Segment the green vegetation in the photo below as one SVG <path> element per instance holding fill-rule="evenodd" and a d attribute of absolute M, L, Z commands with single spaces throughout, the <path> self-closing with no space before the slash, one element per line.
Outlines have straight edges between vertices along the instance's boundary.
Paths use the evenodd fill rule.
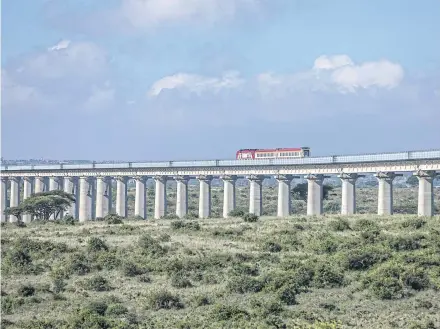
<path fill-rule="evenodd" d="M 104 220 L 72 225 L 67 222 L 33 222 L 22 228 L 8 223 L 2 227 L 2 281 L 1 285 L 2 311 L 2 328 L 113 328 L 117 329 L 178 328 L 438 328 L 440 324 L 440 217 L 421 219 L 411 215 L 380 217 L 372 215 L 307 217 L 300 215 L 284 218 L 262 217 L 249 221 L 249 214 L 244 212 L 231 219 L 125 220 L 119 225 L 112 224 L 121 219 L 113 214 Z"/>

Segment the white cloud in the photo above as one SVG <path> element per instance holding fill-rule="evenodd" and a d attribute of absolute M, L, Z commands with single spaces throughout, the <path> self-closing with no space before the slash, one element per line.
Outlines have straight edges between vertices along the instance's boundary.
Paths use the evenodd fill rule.
<path fill-rule="evenodd" d="M 199 94 L 206 92 L 210 92 L 217 93 L 222 90 L 227 89 L 234 89 L 240 86 L 244 83 L 244 80 L 240 78 L 239 73 L 235 71 L 227 71 L 220 78 L 212 77 L 207 77 L 199 75 L 183 73 L 179 73 L 174 75 L 165 77 L 155 82 L 150 89 L 147 95 L 151 97 L 157 96 L 165 89 L 174 89 L 187 90 L 187 91 Z"/>
<path fill-rule="evenodd" d="M 230 19 L 234 17 L 238 11 L 258 8 L 260 0 L 123 0 L 120 10 L 120 15 L 130 22 L 131 25 L 137 28 L 150 28 L 165 23 L 180 22 L 184 21 L 189 22 L 201 21 L 208 22 L 214 22 L 224 19 Z"/>
<path fill-rule="evenodd" d="M 353 65 L 353 63 L 351 59 L 346 55 L 338 55 L 330 56 L 322 55 L 315 60 L 313 68 L 316 69 L 334 69 L 348 65 Z"/>
<path fill-rule="evenodd" d="M 70 40 L 61 40 L 59 43 L 53 46 L 48 48 L 49 51 L 54 51 L 62 49 L 64 49 L 68 48 L 71 42 Z"/>
<path fill-rule="evenodd" d="M 349 92 L 355 92 L 359 89 L 365 89 L 373 87 L 392 89 L 399 85 L 403 79 L 404 75 L 404 70 L 399 64 L 384 60 L 375 61 L 358 64 L 354 64 L 350 57 L 346 55 L 324 56 L 317 57 L 314 63 L 312 70 L 288 75 L 260 74 L 258 80 L 260 87 L 266 91 L 270 91 L 274 88 L 290 90 L 302 90 L 306 89 L 315 91 L 319 90 L 336 91 L 344 93 Z"/>

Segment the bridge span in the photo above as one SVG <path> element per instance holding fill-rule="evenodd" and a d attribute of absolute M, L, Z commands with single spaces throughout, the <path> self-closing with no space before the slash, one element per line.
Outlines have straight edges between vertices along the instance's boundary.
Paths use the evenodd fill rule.
<path fill-rule="evenodd" d="M 23 200 L 35 193 L 60 189 L 75 195 L 77 201 L 68 212 L 82 222 L 107 215 L 112 209 L 111 184 L 116 179 L 116 199 L 115 212 L 122 217 L 127 217 L 127 180 L 132 179 L 136 180 L 135 215 L 146 219 L 146 181 L 151 178 L 155 180 L 155 201 L 154 218 L 158 219 L 167 214 L 166 182 L 174 179 L 177 183 L 176 216 L 183 217 L 187 214 L 188 196 L 187 184 L 190 178 L 196 178 L 200 181 L 199 208 L 199 218 L 209 217 L 211 212 L 211 182 L 213 178 L 222 178 L 224 186 L 223 217 L 227 217 L 235 207 L 235 185 L 237 178 L 247 178 L 250 182 L 250 201 L 249 212 L 258 215 L 262 214 L 262 181 L 269 176 L 278 179 L 278 206 L 277 215 L 282 218 L 291 214 L 290 187 L 293 179 L 303 176 L 308 182 L 307 215 L 321 215 L 323 211 L 323 181 L 327 174 L 338 175 L 342 182 L 342 198 L 341 215 L 348 215 L 356 213 L 356 179 L 364 174 L 375 174 L 379 182 L 378 193 L 378 215 L 389 215 L 393 214 L 393 179 L 405 172 L 412 172 L 419 180 L 418 203 L 418 216 L 434 216 L 433 180 L 440 171 L 440 150 L 428 150 L 387 153 L 314 157 L 291 159 L 225 160 L 98 163 L 84 164 L 18 165 L 1 165 L 1 222 L 8 220 L 3 213 L 6 206 L 18 206 L 20 202 L 20 190 L 23 189 Z M 24 215 L 23 219 L 26 223 L 32 220 L 29 215 Z M 15 216 L 10 216 L 9 221 L 16 221 Z"/>

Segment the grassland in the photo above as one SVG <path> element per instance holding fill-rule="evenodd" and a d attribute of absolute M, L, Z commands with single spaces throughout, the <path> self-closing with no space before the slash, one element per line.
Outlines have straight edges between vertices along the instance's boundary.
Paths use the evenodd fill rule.
<path fill-rule="evenodd" d="M 190 220 L 125 220 L 121 223 L 117 220 L 98 221 L 82 224 L 67 222 L 32 223 L 23 228 L 10 223 L 2 225 L 2 280 L 1 284 L 2 306 L 2 328 L 119 328 L 328 328 L 440 328 L 440 217 L 418 218 L 413 215 L 397 214 L 389 217 L 361 214 L 345 218 L 332 214 L 319 217 L 309 217 L 298 214 L 288 218 L 262 217 L 255 222 L 245 222 L 242 218 Z M 411 208 L 417 194 L 409 188 L 395 194 L 397 209 Z M 359 193 L 360 209 L 375 209 L 375 193 Z M 265 191 L 266 210 L 276 204 L 272 195 Z M 247 196 L 238 190 L 239 206 L 246 207 Z M 325 204 L 337 203 L 337 190 Z M 214 212 L 221 210 L 221 198 L 217 206 L 213 200 Z M 197 204 L 190 195 L 190 206 Z"/>

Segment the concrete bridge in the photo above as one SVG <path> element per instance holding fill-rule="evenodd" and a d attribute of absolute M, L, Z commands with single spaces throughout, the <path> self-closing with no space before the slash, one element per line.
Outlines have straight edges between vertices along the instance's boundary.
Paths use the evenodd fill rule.
<path fill-rule="evenodd" d="M 112 180 L 116 180 L 116 214 L 127 217 L 127 179 L 136 179 L 135 215 L 146 219 L 146 180 L 152 178 L 155 182 L 155 201 L 154 218 L 158 219 L 167 214 L 166 184 L 167 180 L 175 180 L 177 185 L 176 215 L 182 217 L 187 214 L 188 194 L 187 184 L 190 178 L 197 178 L 200 183 L 199 206 L 199 218 L 205 218 L 211 215 L 211 182 L 213 178 L 223 179 L 224 189 L 223 217 L 228 217 L 229 212 L 235 208 L 235 185 L 237 178 L 247 178 L 250 182 L 250 201 L 249 212 L 258 215 L 262 214 L 262 181 L 268 177 L 275 177 L 278 181 L 278 217 L 285 217 L 291 213 L 290 186 L 293 179 L 303 176 L 308 182 L 307 215 L 321 215 L 323 211 L 323 181 L 327 174 L 336 174 L 342 181 L 342 216 L 356 213 L 356 194 L 355 181 L 364 174 L 373 172 L 379 181 L 378 194 L 378 215 L 389 215 L 393 214 L 393 179 L 405 172 L 411 172 L 419 178 L 418 216 L 434 216 L 433 180 L 440 170 L 440 150 L 389 153 L 329 156 L 292 159 L 226 160 L 105 163 L 13 166 L 1 166 L 1 221 L 7 221 L 3 213 L 7 202 L 7 182 L 10 181 L 10 207 L 19 206 L 20 189 L 23 188 L 23 199 L 28 198 L 33 193 L 60 189 L 75 194 L 77 201 L 68 212 L 82 222 L 107 215 L 112 207 L 111 186 Z M 22 219 L 27 222 L 32 220 L 28 214 Z M 17 221 L 15 217 L 11 216 L 8 221 Z"/>

